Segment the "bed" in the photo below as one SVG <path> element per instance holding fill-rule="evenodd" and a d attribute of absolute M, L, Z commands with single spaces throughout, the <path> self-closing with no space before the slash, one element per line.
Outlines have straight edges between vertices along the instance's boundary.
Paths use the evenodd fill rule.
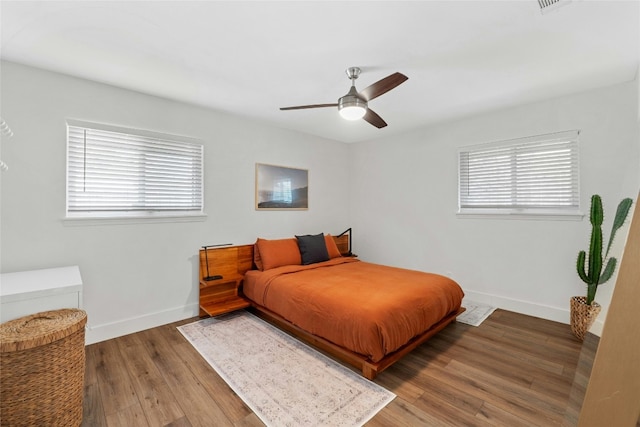
<path fill-rule="evenodd" d="M 247 245 L 237 248 L 238 258 L 237 272 L 243 275 L 242 296 L 250 302 L 252 311 L 270 322 L 360 370 L 365 378 L 372 379 L 379 373 L 442 329 L 464 311 L 460 304 L 464 295 L 459 285 L 449 278 L 440 275 L 368 263 L 352 256 L 341 256 L 348 251 L 339 239 L 329 236 L 317 235 L 275 240 L 258 239 L 255 245 Z M 315 254 L 315 247 L 320 245 L 321 236 L 327 251 L 318 258 Z M 316 242 L 305 247 L 300 241 L 301 237 Z"/>

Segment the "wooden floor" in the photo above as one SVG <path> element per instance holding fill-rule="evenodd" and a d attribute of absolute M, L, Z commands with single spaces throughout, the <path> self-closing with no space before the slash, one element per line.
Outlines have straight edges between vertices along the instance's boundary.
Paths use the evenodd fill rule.
<path fill-rule="evenodd" d="M 566 325 L 497 309 L 479 328 L 455 322 L 377 377 L 375 382 L 397 394 L 397 398 L 375 416 L 366 426 L 554 426 L 563 424 L 576 369 L 580 358 L 582 343 L 575 339 Z M 83 426 L 263 426 L 261 422 L 178 332 L 176 326 L 196 320 L 191 319 L 88 346 Z"/>

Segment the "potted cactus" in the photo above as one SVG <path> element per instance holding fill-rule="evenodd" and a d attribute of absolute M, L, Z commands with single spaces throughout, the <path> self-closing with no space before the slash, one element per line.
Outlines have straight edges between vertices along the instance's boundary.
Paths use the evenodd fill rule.
<path fill-rule="evenodd" d="M 607 247 L 603 255 L 603 240 L 602 225 L 604 216 L 601 197 L 595 193 L 591 199 L 590 219 L 591 227 L 591 235 L 587 260 L 587 251 L 579 251 L 577 262 L 577 271 L 579 276 L 587 285 L 587 296 L 575 296 L 571 298 L 571 329 L 576 337 L 582 340 L 602 308 L 595 300 L 598 286 L 607 282 L 614 274 L 617 264 L 617 259 L 608 255 L 617 231 L 622 227 L 628 215 L 633 200 L 629 198 L 623 199 L 618 205 Z"/>

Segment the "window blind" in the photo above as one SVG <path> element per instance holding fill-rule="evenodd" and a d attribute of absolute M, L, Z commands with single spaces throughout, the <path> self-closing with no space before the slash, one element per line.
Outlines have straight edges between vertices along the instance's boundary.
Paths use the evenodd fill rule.
<path fill-rule="evenodd" d="M 67 193 L 67 215 L 87 213 L 118 214 L 129 213 L 168 213 L 198 214 L 203 212 L 203 146 L 199 143 L 169 138 L 160 135 L 138 134 L 133 131 L 121 129 L 114 131 L 113 127 L 101 128 L 68 124 Z"/>
<path fill-rule="evenodd" d="M 466 148 L 459 150 L 459 205 L 461 213 L 478 211 L 539 213 L 554 212 L 577 212 L 579 208 L 579 168 L 578 131 L 569 131 L 560 133 L 507 141 L 480 146 Z"/>

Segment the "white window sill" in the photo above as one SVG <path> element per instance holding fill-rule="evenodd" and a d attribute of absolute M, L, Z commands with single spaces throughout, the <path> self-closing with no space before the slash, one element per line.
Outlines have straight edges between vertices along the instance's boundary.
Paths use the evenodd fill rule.
<path fill-rule="evenodd" d="M 202 222 L 206 220 L 207 214 L 194 214 L 190 215 L 180 214 L 156 215 L 147 215 L 115 216 L 72 216 L 63 218 L 62 221 L 65 226 L 81 226 L 129 224 L 171 223 L 194 222 Z"/>
<path fill-rule="evenodd" d="M 525 212 L 490 210 L 465 210 L 456 212 L 456 217 L 462 219 L 502 219 L 525 220 L 577 221 L 581 221 L 585 215 L 581 212 L 545 211 L 537 212 Z"/>

